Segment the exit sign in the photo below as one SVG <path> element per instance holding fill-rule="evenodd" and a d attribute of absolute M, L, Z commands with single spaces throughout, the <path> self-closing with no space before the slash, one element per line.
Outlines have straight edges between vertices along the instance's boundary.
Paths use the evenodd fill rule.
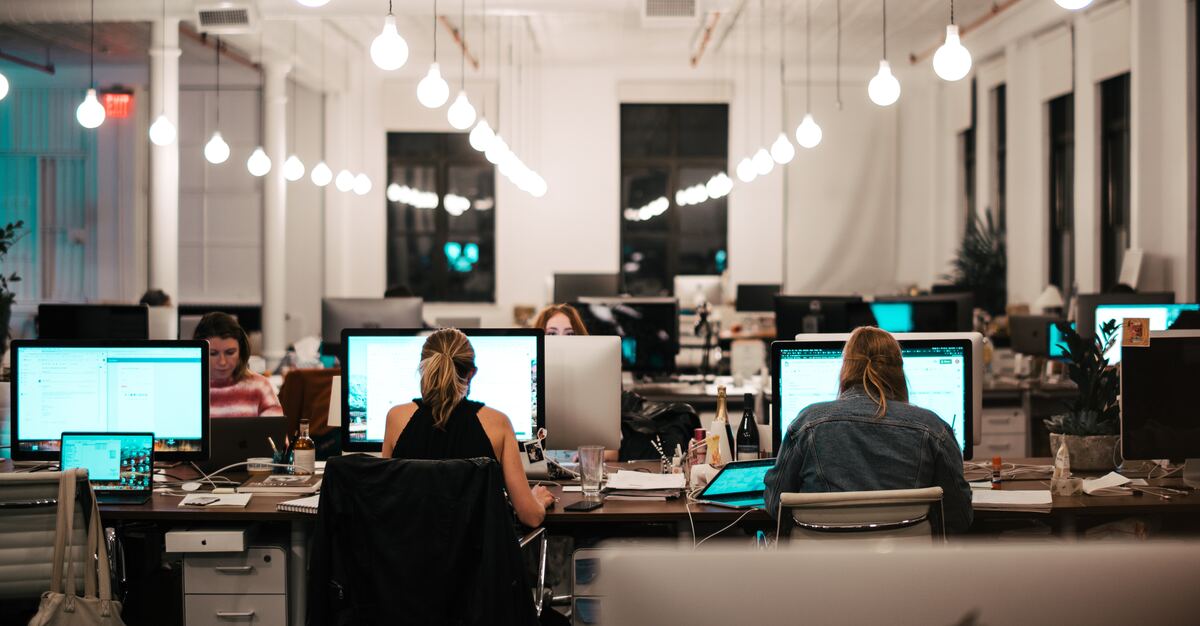
<path fill-rule="evenodd" d="M 129 117 L 133 106 L 133 94 L 129 93 L 105 93 L 101 96 L 107 118 L 112 119 L 123 119 Z"/>

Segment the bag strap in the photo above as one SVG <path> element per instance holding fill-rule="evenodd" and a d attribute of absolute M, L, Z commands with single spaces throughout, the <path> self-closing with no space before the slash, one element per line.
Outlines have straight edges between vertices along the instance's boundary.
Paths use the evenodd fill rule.
<path fill-rule="evenodd" d="M 86 536 L 86 549 L 84 553 L 83 571 L 84 585 L 84 598 L 97 597 L 96 582 L 97 568 L 93 560 L 97 552 L 98 533 L 96 529 L 98 521 L 98 511 L 93 500 L 93 504 L 88 516 L 88 526 Z"/>
<path fill-rule="evenodd" d="M 92 518 L 97 540 L 96 545 L 97 561 L 96 574 L 99 580 L 99 599 L 104 600 L 112 600 L 112 593 L 111 576 L 106 537 L 98 505 L 92 493 Z"/>
<path fill-rule="evenodd" d="M 66 486 L 73 478 L 71 469 L 60 473 L 57 498 L 55 533 L 55 540 L 52 560 L 51 593 L 61 593 L 63 568 L 63 561 L 66 543 L 69 539 L 69 533 L 66 529 L 68 516 L 73 507 L 73 502 L 68 502 L 66 495 Z"/>
<path fill-rule="evenodd" d="M 67 578 L 65 595 L 69 598 L 76 596 L 76 583 L 74 574 L 75 560 L 72 555 L 76 496 L 76 482 L 78 478 L 78 470 L 71 469 L 63 473 L 63 477 L 60 479 L 63 493 L 59 503 L 60 511 L 64 511 L 65 521 L 66 539 L 65 543 L 66 551 L 64 556 L 67 561 L 66 574 Z"/>

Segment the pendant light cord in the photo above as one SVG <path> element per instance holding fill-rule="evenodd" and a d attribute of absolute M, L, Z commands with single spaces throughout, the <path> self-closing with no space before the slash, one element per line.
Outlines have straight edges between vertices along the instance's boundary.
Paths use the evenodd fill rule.
<path fill-rule="evenodd" d="M 805 41 L 806 45 L 805 58 L 806 67 L 805 78 L 806 114 L 811 114 L 811 0 L 805 0 L 805 22 L 806 28 Z"/>
<path fill-rule="evenodd" d="M 786 50 L 785 22 L 786 14 L 786 6 L 784 0 L 780 0 L 779 5 L 779 37 L 780 45 L 779 68 L 780 99 L 781 105 L 781 128 L 786 128 L 787 124 L 786 120 L 787 116 L 786 107 L 786 72 L 785 68 Z"/>
<path fill-rule="evenodd" d="M 841 87 L 841 45 L 842 41 L 841 20 L 841 0 L 837 0 L 836 5 L 836 33 L 835 92 L 836 106 L 839 111 L 843 108 L 840 89 Z"/>
<path fill-rule="evenodd" d="M 950 0 L 950 24 L 953 25 L 955 24 L 955 19 L 954 0 Z"/>
<path fill-rule="evenodd" d="M 466 74 L 465 67 L 466 45 L 466 31 L 465 0 L 461 0 L 461 14 L 462 22 L 460 36 L 460 47 L 461 51 L 460 60 L 460 71 L 461 75 L 460 86 L 460 91 L 465 91 L 465 80 Z"/>
<path fill-rule="evenodd" d="M 434 0 L 433 9 L 433 62 L 437 64 L 437 55 L 438 51 L 437 40 L 438 28 L 437 19 L 438 15 L 437 10 L 437 0 Z"/>
<path fill-rule="evenodd" d="M 881 0 L 882 10 L 882 47 L 883 59 L 887 60 L 887 21 L 886 0 Z"/>
<path fill-rule="evenodd" d="M 765 0 L 759 0 L 760 10 L 760 31 L 759 35 L 760 43 L 760 115 L 760 136 L 764 136 L 765 100 L 765 61 L 766 57 L 765 48 Z"/>
<path fill-rule="evenodd" d="M 94 13 L 95 5 L 95 0 L 91 0 L 90 48 L 89 53 L 89 81 L 91 89 L 95 89 L 94 68 L 95 36 L 95 17 Z"/>
<path fill-rule="evenodd" d="M 160 114 L 165 116 L 165 70 L 166 50 L 165 46 L 167 22 L 166 21 L 166 0 L 162 0 L 162 36 L 160 56 L 160 84 L 159 91 L 161 92 L 160 101 Z"/>
<path fill-rule="evenodd" d="M 219 133 L 220 115 L 220 54 L 221 42 L 218 35 L 215 39 L 215 61 L 216 83 L 216 122 L 217 130 Z"/>

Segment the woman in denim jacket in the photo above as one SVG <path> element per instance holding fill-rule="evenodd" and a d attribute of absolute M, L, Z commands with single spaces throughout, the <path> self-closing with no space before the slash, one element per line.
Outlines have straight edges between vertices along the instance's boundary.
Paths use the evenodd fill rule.
<path fill-rule="evenodd" d="M 909 404 L 900 346 L 888 332 L 872 327 L 860 327 L 852 333 L 844 348 L 838 400 L 810 405 L 790 425 L 778 452 L 776 465 L 766 474 L 766 510 L 776 516 L 781 493 L 860 491 L 942 487 L 946 531 L 963 533 L 970 525 L 973 517 L 970 489 L 963 476 L 963 460 L 951 428 L 931 411 Z"/>

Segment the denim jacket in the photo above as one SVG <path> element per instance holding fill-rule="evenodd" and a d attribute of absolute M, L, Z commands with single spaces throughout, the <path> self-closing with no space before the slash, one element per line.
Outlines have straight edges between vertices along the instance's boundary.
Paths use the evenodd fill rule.
<path fill-rule="evenodd" d="M 963 532 L 970 526 L 973 516 L 970 488 L 964 478 L 961 452 L 949 426 L 932 412 L 904 402 L 888 400 L 886 415 L 877 418 L 878 404 L 859 387 L 843 392 L 837 401 L 814 404 L 801 411 L 789 427 L 778 452 L 776 465 L 767 473 L 765 499 L 768 510 L 773 516 L 777 514 L 781 494 L 792 492 L 835 492 L 942 487 L 946 532 Z"/>

